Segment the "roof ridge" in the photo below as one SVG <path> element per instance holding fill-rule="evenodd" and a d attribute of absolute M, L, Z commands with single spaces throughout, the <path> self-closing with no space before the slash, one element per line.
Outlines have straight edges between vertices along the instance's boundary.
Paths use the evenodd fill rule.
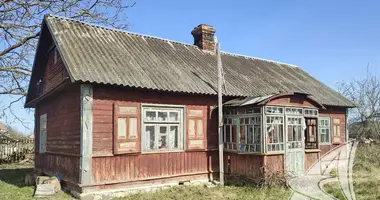
<path fill-rule="evenodd" d="M 75 19 L 70 18 L 51 14 L 48 14 L 47 17 L 53 17 L 70 21 L 90 26 L 94 26 L 100 28 L 112 31 L 115 31 L 125 33 L 136 36 L 141 36 L 150 38 L 154 39 L 158 39 L 163 41 L 176 43 L 180 44 L 201 50 L 203 50 L 195 45 L 190 44 L 174 40 L 159 37 L 146 34 L 138 33 L 136 32 L 119 29 L 114 28 L 107 26 L 105 26 L 89 22 L 86 22 Z M 287 65 L 293 67 L 299 68 L 297 65 L 268 59 L 251 56 L 240 54 L 223 51 L 221 51 L 222 53 L 227 54 L 232 56 L 248 58 L 249 59 L 254 59 L 273 63 L 278 64 L 282 64 Z"/>
<path fill-rule="evenodd" d="M 242 57 L 250 59 L 260 60 L 262 61 L 269 62 L 277 64 L 282 64 L 287 65 L 293 67 L 300 68 L 296 65 L 294 64 L 284 63 L 286 62 L 281 62 L 273 60 L 262 58 L 251 56 L 249 56 L 241 54 L 233 53 L 222 51 L 221 51 L 222 53 L 237 57 Z"/>
<path fill-rule="evenodd" d="M 184 45 L 194 47 L 192 48 L 197 48 L 200 50 L 196 45 L 194 45 L 178 41 L 164 38 L 159 37 L 146 34 L 139 33 L 131 31 L 109 27 L 110 26 L 105 26 L 89 22 L 86 22 L 75 19 L 70 18 L 56 15 L 49 14 L 48 16 L 67 20 L 78 23 L 84 24 L 90 26 L 94 26 L 100 28 L 106 29 L 107 30 L 121 32 L 126 33 L 131 35 L 148 37 L 149 38 L 158 39 L 163 41 L 172 42 Z"/>

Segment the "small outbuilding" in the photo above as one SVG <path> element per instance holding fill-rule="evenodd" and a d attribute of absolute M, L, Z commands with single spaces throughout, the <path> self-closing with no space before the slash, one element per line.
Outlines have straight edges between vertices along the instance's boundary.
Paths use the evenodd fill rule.
<path fill-rule="evenodd" d="M 46 16 L 43 21 L 25 106 L 29 108 L 35 108 L 35 168 L 47 174 L 60 174 L 64 186 L 79 194 L 109 189 L 124 189 L 197 180 L 211 181 L 218 178 L 219 166 L 218 156 L 217 73 L 214 37 L 216 30 L 212 26 L 201 24 L 191 32 L 194 38 L 194 45 L 150 36 L 112 29 L 56 16 Z M 223 65 L 225 84 L 223 93 L 224 111 L 224 167 L 226 175 L 238 175 L 250 178 L 260 177 L 272 173 L 282 173 L 303 174 L 328 151 L 346 142 L 347 109 L 354 106 L 351 102 L 304 71 L 300 67 L 274 61 L 222 52 L 221 58 Z"/>

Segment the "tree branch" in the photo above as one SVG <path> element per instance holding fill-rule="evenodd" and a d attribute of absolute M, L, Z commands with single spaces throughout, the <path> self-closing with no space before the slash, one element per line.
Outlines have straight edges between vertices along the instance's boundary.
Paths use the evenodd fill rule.
<path fill-rule="evenodd" d="M 17 43 L 11 46 L 0 52 L 0 56 L 3 56 L 8 53 L 11 52 L 11 51 L 16 49 L 23 45 L 30 40 L 38 37 L 39 36 L 39 32 L 34 34 L 33 34 L 24 38 L 24 39 Z"/>

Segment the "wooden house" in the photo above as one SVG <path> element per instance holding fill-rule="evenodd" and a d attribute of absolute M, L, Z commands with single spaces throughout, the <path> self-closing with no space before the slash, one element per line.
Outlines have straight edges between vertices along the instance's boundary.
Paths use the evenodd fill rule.
<path fill-rule="evenodd" d="M 176 184 L 186 181 L 218 179 L 219 163 L 218 158 L 217 109 L 217 73 L 214 37 L 216 31 L 212 26 L 201 24 L 191 32 L 194 38 L 194 45 L 104 27 L 55 16 L 46 16 L 43 21 L 25 106 L 29 108 L 35 108 L 35 168 L 49 174 L 60 173 L 64 186 L 79 194 L 109 189 L 124 189 L 164 184 Z M 314 78 L 297 66 L 274 61 L 222 52 L 221 57 L 224 71 L 225 85 L 223 94 L 224 110 L 224 167 L 226 175 L 238 175 L 255 178 L 270 173 L 282 172 L 303 173 L 327 152 L 347 140 L 346 124 L 347 109 L 355 106 L 341 95 Z"/>

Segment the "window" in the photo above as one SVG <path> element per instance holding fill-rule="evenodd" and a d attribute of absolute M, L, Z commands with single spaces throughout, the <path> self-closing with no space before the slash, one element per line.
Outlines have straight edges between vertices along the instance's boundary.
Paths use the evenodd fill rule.
<path fill-rule="evenodd" d="M 286 108 L 285 109 L 285 113 L 288 115 L 302 115 L 303 113 L 303 109 L 301 108 L 292 108 L 288 107 Z"/>
<path fill-rule="evenodd" d="M 305 119 L 306 123 L 305 138 L 305 148 L 308 149 L 317 149 L 317 119 L 315 118 L 307 118 Z"/>
<path fill-rule="evenodd" d="M 287 144 L 289 149 L 298 149 L 303 148 L 303 136 L 304 136 L 302 127 L 303 121 L 302 117 L 287 117 L 287 133 L 288 137 L 287 140 Z"/>
<path fill-rule="evenodd" d="M 304 109 L 304 115 L 307 116 L 318 116 L 318 110 L 316 109 Z"/>
<path fill-rule="evenodd" d="M 268 107 L 265 107 L 266 114 L 283 114 L 283 112 L 284 112 L 282 107 L 270 106 L 266 106 Z"/>
<path fill-rule="evenodd" d="M 333 131 L 334 137 L 339 137 L 340 135 L 340 119 L 333 119 Z"/>
<path fill-rule="evenodd" d="M 39 153 L 46 153 L 46 149 L 47 133 L 47 114 L 44 114 L 40 116 L 40 130 L 39 138 L 40 136 L 39 145 Z"/>
<path fill-rule="evenodd" d="M 239 120 L 239 132 L 240 130 L 239 139 L 240 137 L 239 144 L 239 151 L 250 152 L 260 152 L 261 150 L 261 116 L 259 115 L 257 116 L 250 116 L 240 117 Z"/>
<path fill-rule="evenodd" d="M 284 120 L 282 116 L 267 116 L 266 119 L 266 125 L 267 133 L 266 137 L 267 147 L 267 151 L 283 151 L 284 149 L 284 141 L 283 126 L 283 122 Z"/>
<path fill-rule="evenodd" d="M 166 151 L 170 151 L 183 150 L 183 120 L 183 108 L 177 108 L 147 107 L 143 107 L 143 149 L 148 152 Z M 188 133 L 192 135 L 192 132 Z M 191 124 L 188 125 L 191 127 Z"/>
<path fill-rule="evenodd" d="M 229 118 L 224 118 L 224 132 L 223 130 L 224 135 L 223 139 L 224 143 L 224 148 L 230 150 L 237 150 L 237 128 L 237 120 L 236 120 L 231 117 L 227 117 Z"/>
<path fill-rule="evenodd" d="M 320 137 L 320 143 L 323 144 L 331 144 L 331 131 L 330 118 L 328 117 L 320 117 L 319 120 L 318 124 L 319 130 L 318 130 Z"/>

